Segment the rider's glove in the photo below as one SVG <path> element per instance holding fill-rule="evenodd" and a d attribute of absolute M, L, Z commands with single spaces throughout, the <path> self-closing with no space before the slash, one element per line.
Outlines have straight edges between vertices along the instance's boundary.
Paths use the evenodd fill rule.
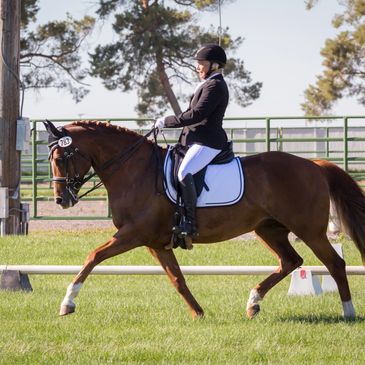
<path fill-rule="evenodd" d="M 165 123 L 165 118 L 163 117 L 159 117 L 161 118 L 157 118 L 154 124 L 154 126 L 156 129 L 161 130 L 163 127 L 164 129 Z"/>

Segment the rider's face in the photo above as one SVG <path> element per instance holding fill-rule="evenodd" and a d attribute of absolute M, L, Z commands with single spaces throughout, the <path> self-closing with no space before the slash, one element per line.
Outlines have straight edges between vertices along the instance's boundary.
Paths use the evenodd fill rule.
<path fill-rule="evenodd" d="M 196 65 L 196 69 L 201 80 L 203 80 L 205 79 L 210 67 L 210 62 L 208 61 L 202 61 L 198 60 Z"/>

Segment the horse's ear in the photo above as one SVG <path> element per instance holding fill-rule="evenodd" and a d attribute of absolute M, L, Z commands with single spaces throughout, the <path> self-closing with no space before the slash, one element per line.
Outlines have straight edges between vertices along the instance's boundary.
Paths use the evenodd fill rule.
<path fill-rule="evenodd" d="M 48 120 L 47 120 L 43 122 L 43 123 L 46 129 L 50 136 L 52 136 L 57 139 L 63 137 L 63 133 L 59 130 L 57 129 L 53 123 Z"/>

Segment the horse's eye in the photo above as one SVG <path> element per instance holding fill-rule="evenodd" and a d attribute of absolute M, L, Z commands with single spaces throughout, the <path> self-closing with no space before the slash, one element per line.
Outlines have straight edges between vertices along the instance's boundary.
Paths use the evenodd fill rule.
<path fill-rule="evenodd" d="M 64 161 L 63 162 L 63 158 L 55 158 L 54 160 L 57 166 L 58 165 L 62 165 Z"/>

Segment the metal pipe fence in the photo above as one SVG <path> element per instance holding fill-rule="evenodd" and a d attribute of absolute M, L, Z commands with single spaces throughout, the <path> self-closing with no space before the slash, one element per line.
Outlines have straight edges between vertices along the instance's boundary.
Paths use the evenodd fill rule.
<path fill-rule="evenodd" d="M 181 270 L 184 275 L 269 275 L 277 270 L 277 266 L 180 266 Z M 57 265 L 0 265 L 0 274 L 5 271 L 18 271 L 23 274 L 40 275 L 76 275 L 81 270 L 82 266 Z M 106 275 L 167 275 L 161 266 L 127 266 L 99 265 L 92 270 L 91 274 Z M 314 275 L 329 275 L 327 268 L 323 266 L 302 266 L 300 270 L 309 270 Z M 365 275 L 365 268 L 362 266 L 346 266 L 346 273 L 349 275 Z"/>
<path fill-rule="evenodd" d="M 337 164 L 352 175 L 355 180 L 362 182 L 365 178 L 365 116 L 305 117 L 279 117 L 249 117 L 225 118 L 224 125 L 228 136 L 234 143 L 234 151 L 236 155 L 245 156 L 267 151 L 285 151 L 302 157 L 327 159 Z M 105 189 L 99 189 L 84 201 L 103 201 L 106 205 L 106 211 L 104 215 L 92 216 L 88 215 L 76 216 L 39 215 L 39 203 L 45 201 L 53 201 L 50 166 L 48 161 L 47 134 L 41 127 L 41 120 L 32 120 L 32 133 L 30 153 L 22 155 L 22 201 L 31 201 L 31 219 L 45 219 L 50 220 L 73 219 L 81 220 L 98 219 L 110 219 L 110 214 L 107 201 L 107 195 Z M 153 120 L 145 118 L 123 118 L 119 119 L 98 119 L 98 120 L 128 127 L 142 134 L 150 128 L 138 127 L 138 123 L 147 123 L 151 126 Z M 180 131 L 175 129 L 166 129 L 163 136 L 159 136 L 159 143 L 163 145 L 166 141 L 170 144 L 177 142 Z M 52 120 L 58 127 L 74 120 Z M 96 183 L 98 179 L 92 179 L 88 184 L 87 188 Z"/>

